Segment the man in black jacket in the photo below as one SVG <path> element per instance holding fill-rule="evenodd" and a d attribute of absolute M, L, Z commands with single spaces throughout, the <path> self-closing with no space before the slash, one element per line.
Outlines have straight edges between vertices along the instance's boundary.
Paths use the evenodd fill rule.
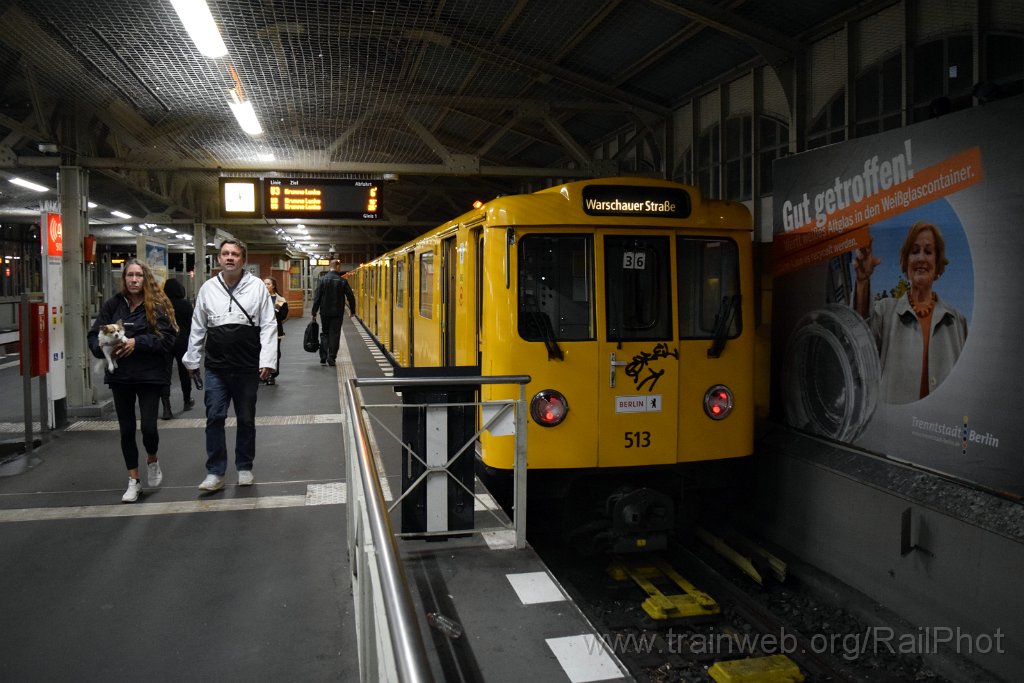
<path fill-rule="evenodd" d="M 353 292 L 348 282 L 340 275 L 341 261 L 336 259 L 331 262 L 330 271 L 320 280 L 315 293 L 311 313 L 312 319 L 316 318 L 318 311 L 322 311 L 323 321 L 322 325 L 327 336 L 327 343 L 326 365 L 335 366 L 337 354 L 340 344 L 341 326 L 343 321 L 345 303 L 347 299 L 351 317 L 355 317 L 355 301 Z"/>

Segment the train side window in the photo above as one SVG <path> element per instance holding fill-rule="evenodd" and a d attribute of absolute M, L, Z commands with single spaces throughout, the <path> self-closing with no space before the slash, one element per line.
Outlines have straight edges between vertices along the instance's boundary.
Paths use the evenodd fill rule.
<path fill-rule="evenodd" d="M 419 316 L 429 319 L 432 318 L 433 292 L 433 251 L 428 251 L 420 255 L 419 261 L 420 265 L 419 272 Z"/>
<path fill-rule="evenodd" d="M 679 320 L 679 336 L 683 339 L 712 339 L 721 315 L 728 315 L 732 318 L 728 331 L 728 338 L 739 336 L 741 325 L 739 266 L 738 248 L 734 241 L 726 239 L 702 239 L 679 237 L 677 241 Z"/>
<path fill-rule="evenodd" d="M 544 341 L 553 338 L 559 341 L 589 340 L 594 338 L 592 305 L 593 297 L 592 237 L 588 235 L 526 235 L 519 240 L 518 317 L 518 333 L 526 341 Z"/>
<path fill-rule="evenodd" d="M 609 341 L 644 340 L 666 340 L 672 338 L 669 245 L 669 238 L 650 236 L 606 236 L 605 241 L 605 293 L 607 317 L 607 337 Z"/>
<path fill-rule="evenodd" d="M 397 260 L 395 264 L 395 307 L 400 309 L 404 308 L 405 292 L 406 285 L 405 278 L 405 264 L 403 260 Z"/>

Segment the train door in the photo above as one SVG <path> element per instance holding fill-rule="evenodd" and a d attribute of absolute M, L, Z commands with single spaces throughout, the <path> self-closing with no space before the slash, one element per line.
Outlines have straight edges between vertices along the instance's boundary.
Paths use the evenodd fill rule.
<path fill-rule="evenodd" d="M 598 400 L 598 466 L 603 467 L 629 466 L 641 461 L 646 464 L 676 463 L 677 423 L 677 402 L 679 379 L 679 353 L 672 322 L 671 245 L 668 236 L 645 235 L 637 236 L 606 235 L 603 240 L 603 271 L 604 307 L 599 307 L 598 346 L 599 395 Z"/>
<path fill-rule="evenodd" d="M 393 285 L 394 259 L 387 259 L 385 271 L 386 273 L 386 293 L 384 306 L 385 308 L 387 321 L 386 330 L 387 338 L 385 347 L 387 351 L 393 353 L 394 349 L 394 287 Z"/>
<path fill-rule="evenodd" d="M 476 245 L 474 264 L 474 276 L 472 292 L 475 313 L 474 356 L 474 365 L 482 366 L 481 344 L 483 325 L 483 290 L 483 274 L 484 250 L 483 231 L 479 228 L 474 228 L 471 232 L 470 242 Z"/>
<path fill-rule="evenodd" d="M 415 367 L 415 326 L 414 293 L 417 280 L 415 276 L 416 268 L 416 258 L 414 250 L 410 250 L 406 255 L 407 263 L 406 261 L 407 283 L 406 289 L 407 341 L 407 367 Z"/>
<path fill-rule="evenodd" d="M 441 360 L 443 366 L 453 366 L 457 364 L 456 358 L 457 268 L 457 251 L 456 236 L 443 239 L 441 251 L 441 288 L 442 292 L 441 305 L 441 328 L 443 356 Z"/>

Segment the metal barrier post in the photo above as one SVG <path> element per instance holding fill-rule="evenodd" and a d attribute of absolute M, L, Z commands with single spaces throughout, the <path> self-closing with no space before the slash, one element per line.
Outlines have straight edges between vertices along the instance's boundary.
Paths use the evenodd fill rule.
<path fill-rule="evenodd" d="M 515 548 L 525 548 L 526 494 L 526 416 L 525 387 L 531 377 L 524 376 L 425 378 L 348 379 L 345 383 L 345 401 L 348 417 L 346 442 L 348 446 L 347 479 L 349 484 L 346 511 L 348 523 L 349 585 L 353 595 L 361 680 L 432 681 L 432 676 L 422 636 L 393 530 L 363 419 L 366 410 L 357 391 L 358 386 L 396 386 L 520 384 L 519 397 L 514 415 L 516 444 L 515 463 Z M 480 435 L 479 431 L 464 447 L 468 447 Z M 501 410 L 509 410 L 511 401 L 499 401 L 507 405 Z"/>
<path fill-rule="evenodd" d="M 33 450 L 33 436 L 31 398 L 31 307 L 28 293 L 23 291 L 20 306 L 21 328 L 21 365 L 22 369 L 25 445 L 25 459 L 29 458 Z"/>
<path fill-rule="evenodd" d="M 526 409 L 525 384 L 521 384 L 519 391 L 519 401 L 516 407 L 515 430 L 516 448 L 514 470 L 514 507 L 515 547 L 520 550 L 526 548 L 526 532 L 527 514 L 526 503 L 527 487 L 526 418 Z"/>

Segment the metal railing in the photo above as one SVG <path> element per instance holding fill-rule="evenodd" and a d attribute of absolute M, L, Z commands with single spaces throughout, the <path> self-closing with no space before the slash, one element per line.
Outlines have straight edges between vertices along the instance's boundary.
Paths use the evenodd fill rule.
<path fill-rule="evenodd" d="M 354 603 L 361 680 L 416 682 L 433 680 L 419 622 L 392 527 L 364 419 L 365 408 L 357 388 L 361 386 L 385 386 L 402 387 L 443 385 L 520 384 L 520 398 L 515 403 L 516 458 L 514 479 L 516 547 L 525 547 L 525 503 L 526 469 L 525 429 L 526 425 L 525 385 L 531 380 L 528 376 L 500 376 L 495 377 L 405 378 L 349 379 L 345 384 L 346 408 L 351 428 L 346 440 L 349 447 L 347 462 L 348 500 L 346 504 L 350 577 Z"/>

